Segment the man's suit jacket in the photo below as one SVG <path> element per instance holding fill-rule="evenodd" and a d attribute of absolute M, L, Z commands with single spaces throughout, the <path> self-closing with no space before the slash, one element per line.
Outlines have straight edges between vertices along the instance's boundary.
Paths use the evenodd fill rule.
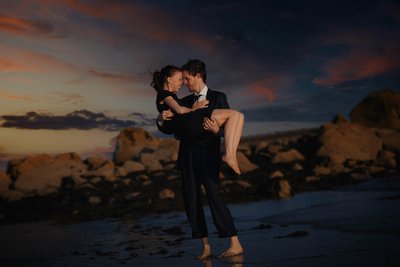
<path fill-rule="evenodd" d="M 178 160 L 178 168 L 182 167 L 182 164 L 188 164 L 187 160 L 190 159 L 191 148 L 194 146 L 203 147 L 207 152 L 208 159 L 214 159 L 210 162 L 214 162 L 216 163 L 206 167 L 211 168 L 219 174 L 220 158 L 220 143 L 221 135 L 218 134 L 216 135 L 210 132 L 203 136 L 201 140 L 189 140 L 181 139 L 179 147 Z M 229 109 L 229 105 L 227 101 L 226 95 L 224 93 L 212 90 L 209 88 L 207 92 L 206 98 L 209 102 L 207 109 L 207 113 L 210 117 L 214 109 Z M 162 127 L 157 124 L 157 126 L 161 132 L 168 134 L 173 134 L 174 130 L 166 120 Z M 181 99 L 183 105 L 187 107 L 191 107 L 194 102 L 194 93 Z M 175 137 L 179 139 L 179 135 Z"/>

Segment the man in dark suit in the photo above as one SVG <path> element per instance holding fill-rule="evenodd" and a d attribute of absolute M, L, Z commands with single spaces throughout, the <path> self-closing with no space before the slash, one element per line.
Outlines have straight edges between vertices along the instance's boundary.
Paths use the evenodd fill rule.
<path fill-rule="evenodd" d="M 210 115 L 204 119 L 204 128 L 208 131 L 196 140 L 190 140 L 178 136 L 180 143 L 178 157 L 178 166 L 182 176 L 183 194 L 186 213 L 192 228 L 192 234 L 193 238 L 201 238 L 203 243 L 203 253 L 197 258 L 202 259 L 208 258 L 211 254 L 211 250 L 208 238 L 208 232 L 201 200 L 201 184 L 203 184 L 206 191 L 208 200 L 214 223 L 218 231 L 219 237 L 224 238 L 229 237 L 231 242 L 229 248 L 219 256 L 226 257 L 242 254 L 243 249 L 237 236 L 237 234 L 230 211 L 222 201 L 220 196 L 219 181 L 219 172 L 221 161 L 221 152 L 220 150 L 221 138 L 220 130 L 215 121 L 210 119 L 213 109 L 229 109 L 229 105 L 225 94 L 221 92 L 210 90 L 206 84 L 206 68 L 204 62 L 197 60 L 190 60 L 182 67 L 183 73 L 183 82 L 188 88 L 191 94 L 181 99 L 184 106 L 191 107 L 196 101 L 200 101 L 205 99 L 209 101 L 206 113 Z M 163 125 L 157 124 L 159 130 L 167 134 L 174 133 L 173 129 L 169 126 L 167 120 Z M 165 119 L 172 114 L 165 112 L 158 117 Z"/>

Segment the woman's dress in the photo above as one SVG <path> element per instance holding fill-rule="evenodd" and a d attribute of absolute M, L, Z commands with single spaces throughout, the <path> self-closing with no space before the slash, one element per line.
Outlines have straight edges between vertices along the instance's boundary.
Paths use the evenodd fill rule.
<path fill-rule="evenodd" d="M 178 114 L 162 101 L 167 97 L 170 96 L 180 105 L 183 106 L 181 100 L 174 93 L 163 90 L 157 94 L 157 98 L 156 103 L 158 112 L 160 113 L 166 110 L 171 109 L 174 114 L 171 121 L 166 121 L 171 124 L 172 128 L 174 129 L 174 133 L 182 139 L 186 139 L 195 140 L 207 133 L 208 131 L 203 128 L 203 121 L 207 114 L 207 108 L 199 109 L 188 113 L 182 114 Z"/>

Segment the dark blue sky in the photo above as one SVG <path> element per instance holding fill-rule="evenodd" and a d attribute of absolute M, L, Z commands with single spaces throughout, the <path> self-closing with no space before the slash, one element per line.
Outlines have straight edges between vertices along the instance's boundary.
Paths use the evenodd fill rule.
<path fill-rule="evenodd" d="M 62 116 L 78 110 L 85 110 L 121 120 L 131 120 L 130 114 L 144 114 L 148 117 L 156 117 L 155 94 L 149 85 L 150 79 L 149 73 L 167 64 L 183 65 L 189 58 L 199 58 L 207 62 L 209 87 L 226 93 L 232 107 L 245 113 L 247 121 L 288 121 L 321 122 L 329 120 L 339 111 L 347 115 L 351 108 L 370 92 L 383 88 L 400 89 L 400 4 L 396 1 L 136 1 L 80 1 L 76 0 L 60 1 L 41 0 L 11 1 L 0 1 L 0 103 L 2 107 L 2 115 L 23 115 L 31 111 L 47 115 Z M 186 88 L 182 88 L 181 96 L 187 94 Z"/>

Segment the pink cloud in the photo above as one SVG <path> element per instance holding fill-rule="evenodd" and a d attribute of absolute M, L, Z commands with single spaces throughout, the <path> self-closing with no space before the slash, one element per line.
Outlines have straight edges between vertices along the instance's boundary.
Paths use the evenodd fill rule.
<path fill-rule="evenodd" d="M 380 54 L 373 53 L 369 51 L 356 50 L 352 51 L 349 55 L 344 57 L 335 59 L 327 63 L 323 68 L 325 75 L 314 79 L 313 82 L 318 85 L 325 86 L 332 86 L 351 81 L 371 78 L 379 76 L 384 74 L 393 72 L 400 69 L 400 58 L 396 52 L 389 48 L 386 53 Z"/>
<path fill-rule="evenodd" d="M 21 18 L 17 18 L 8 16 L 0 15 L 0 31 L 4 31 L 15 34 L 33 35 L 36 34 L 47 34 L 53 31 L 52 26 L 48 23 L 42 21 L 32 20 Z"/>
<path fill-rule="evenodd" d="M 289 86 L 290 82 L 282 72 L 278 74 L 273 74 L 267 75 L 261 79 L 255 81 L 251 83 L 248 87 L 249 92 L 265 101 L 270 102 L 275 102 L 277 99 L 277 92 Z"/>
<path fill-rule="evenodd" d="M 33 98 L 28 96 L 18 95 L 12 93 L 6 92 L 1 92 L 0 90 L 0 98 L 8 100 L 14 100 L 26 102 L 32 102 L 37 101 Z"/>

